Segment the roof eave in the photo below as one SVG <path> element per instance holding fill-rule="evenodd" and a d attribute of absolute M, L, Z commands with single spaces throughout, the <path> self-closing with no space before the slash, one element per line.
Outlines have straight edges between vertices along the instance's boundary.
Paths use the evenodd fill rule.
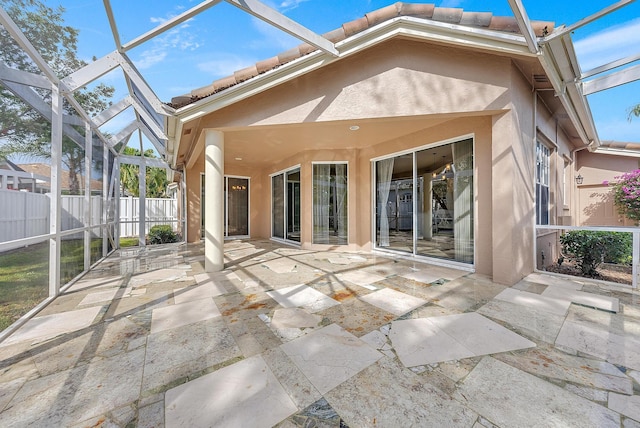
<path fill-rule="evenodd" d="M 175 117 L 168 117 L 165 123 L 169 139 L 167 146 L 167 161 L 171 166 L 176 167 L 175 153 L 178 151 L 183 127 L 187 123 L 289 81 L 392 38 L 400 36 L 429 41 L 523 57 L 536 57 L 529 50 L 524 36 L 448 23 L 403 16 L 386 21 L 350 37 L 336 44 L 339 56 L 335 57 L 320 51 L 315 51 L 288 63 L 181 108 L 175 109 Z"/>
<path fill-rule="evenodd" d="M 581 87 L 578 82 L 581 73 L 570 36 L 567 34 L 561 37 L 554 38 L 547 43 L 542 44 L 542 53 L 539 58 L 542 65 L 560 100 L 577 131 L 584 145 L 588 147 L 590 151 L 596 150 L 601 145 L 587 99 L 582 93 Z"/>

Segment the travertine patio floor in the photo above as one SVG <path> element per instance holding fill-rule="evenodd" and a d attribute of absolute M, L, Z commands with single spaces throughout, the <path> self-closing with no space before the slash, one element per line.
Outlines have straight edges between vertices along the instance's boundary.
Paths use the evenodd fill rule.
<path fill-rule="evenodd" d="M 0 345 L 0 426 L 272 427 L 549 427 L 640 427 L 640 295 L 627 289 L 534 273 L 513 287 L 501 286 L 480 275 L 433 265 L 369 254 L 307 251 L 279 245 L 266 240 L 232 241 L 225 243 L 226 271 L 213 274 L 204 273 L 203 245 L 180 244 L 122 251 L 108 258 Z"/>

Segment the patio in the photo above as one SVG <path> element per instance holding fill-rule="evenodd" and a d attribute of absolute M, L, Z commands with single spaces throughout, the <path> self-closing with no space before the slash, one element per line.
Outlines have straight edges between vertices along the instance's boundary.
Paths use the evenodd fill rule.
<path fill-rule="evenodd" d="M 448 268 L 369 254 L 304 251 L 264 240 L 228 241 L 225 245 L 226 271 L 213 274 L 203 273 L 203 246 L 182 244 L 120 251 L 106 259 L 0 345 L 0 426 L 349 426 L 513 427 L 517 426 L 640 427 L 640 316 L 638 292 L 534 273 L 509 289 L 482 276 Z"/>

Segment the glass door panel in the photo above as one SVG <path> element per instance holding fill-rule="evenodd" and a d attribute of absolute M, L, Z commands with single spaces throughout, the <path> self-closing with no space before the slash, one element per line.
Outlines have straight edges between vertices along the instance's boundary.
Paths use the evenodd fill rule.
<path fill-rule="evenodd" d="M 376 161 L 376 247 L 412 253 L 413 251 L 413 202 L 414 196 L 413 187 L 413 154 L 406 154 L 397 157 Z"/>
<path fill-rule="evenodd" d="M 235 178 L 229 177 L 227 183 L 227 188 L 226 192 L 227 198 L 227 236 L 249 236 L 249 180 L 245 178 Z"/>
<path fill-rule="evenodd" d="M 286 176 L 287 196 L 285 205 L 287 214 L 287 234 L 286 239 L 298 242 L 300 242 L 300 168 L 287 172 Z"/>
<path fill-rule="evenodd" d="M 418 210 L 418 221 L 422 226 L 422 236 L 417 240 L 416 251 L 418 255 L 451 260 L 473 264 L 473 142 L 471 139 L 459 142 L 423 150 L 416 152 L 418 174 L 424 181 L 424 194 L 423 201 Z"/>
<path fill-rule="evenodd" d="M 284 190 L 284 174 L 280 174 L 272 177 L 272 236 L 278 238 L 284 239 L 284 223 L 285 219 L 284 212 L 284 203 L 285 199 Z"/>

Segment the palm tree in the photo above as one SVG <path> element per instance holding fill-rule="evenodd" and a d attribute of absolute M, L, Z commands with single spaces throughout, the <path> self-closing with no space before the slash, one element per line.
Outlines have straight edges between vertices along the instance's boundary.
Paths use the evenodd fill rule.
<path fill-rule="evenodd" d="M 145 196 L 149 198 L 157 198 L 166 197 L 167 179 L 166 171 L 164 168 L 152 167 L 147 167 L 145 172 L 146 190 Z M 120 176 L 123 195 L 139 196 L 139 166 L 131 164 L 122 164 L 120 170 Z M 140 150 L 129 147 L 125 147 L 122 154 L 133 156 L 141 156 Z M 154 153 L 152 149 L 147 149 L 144 153 L 144 158 L 155 158 Z"/>
<path fill-rule="evenodd" d="M 628 118 L 629 121 L 631 121 L 634 116 L 636 117 L 640 117 L 640 104 L 638 104 L 633 107 L 629 109 Z"/>

